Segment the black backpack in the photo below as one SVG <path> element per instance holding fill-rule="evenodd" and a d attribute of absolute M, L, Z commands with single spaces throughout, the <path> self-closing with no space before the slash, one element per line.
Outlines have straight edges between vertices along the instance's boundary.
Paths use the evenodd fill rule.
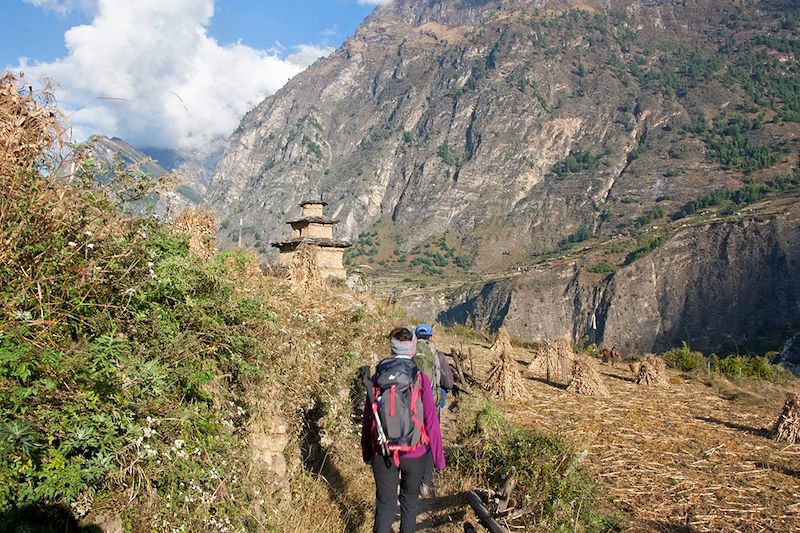
<path fill-rule="evenodd" d="M 374 382 L 374 393 L 377 404 L 377 413 L 386 436 L 388 452 L 394 457 L 395 465 L 399 467 L 399 455 L 413 450 L 419 446 L 428 444 L 428 437 L 425 429 L 422 398 L 422 375 L 413 359 L 389 358 L 380 362 L 377 367 Z"/>

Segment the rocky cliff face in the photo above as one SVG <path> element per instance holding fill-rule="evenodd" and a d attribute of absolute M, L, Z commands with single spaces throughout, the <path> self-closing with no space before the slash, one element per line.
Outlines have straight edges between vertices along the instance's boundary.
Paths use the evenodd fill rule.
<path fill-rule="evenodd" d="M 268 254 L 266 242 L 284 236 L 283 220 L 294 214 L 298 201 L 321 194 L 342 223 L 337 229 L 347 239 L 378 223 L 391 227 L 396 245 L 403 250 L 449 230 L 480 272 L 496 271 L 549 250 L 582 227 L 610 235 L 624 229 L 658 202 L 669 211 L 712 188 L 742 184 L 741 163 L 723 162 L 710 147 L 716 136 L 693 127 L 727 112 L 763 113 L 759 129 L 745 132 L 752 144 L 784 147 L 755 177 L 762 180 L 786 171 L 795 162 L 796 123 L 768 120 L 786 107 L 781 99 L 757 102 L 758 86 L 748 75 L 749 57 L 759 54 L 776 65 L 776 77 L 795 73 L 798 60 L 758 40 L 758 35 L 796 36 L 796 22 L 785 22 L 795 9 L 781 2 L 686 1 L 468 0 L 398 0 L 371 15 L 352 38 L 328 58 L 318 61 L 247 115 L 229 141 L 206 198 L 225 220 L 244 219 L 251 243 Z"/>
<path fill-rule="evenodd" d="M 686 340 L 693 348 L 708 351 L 743 351 L 757 340 L 763 341 L 763 345 L 777 347 L 800 329 L 800 205 L 796 197 L 773 202 L 770 214 L 741 217 L 683 228 L 656 250 L 614 273 L 604 276 L 588 273 L 575 261 L 558 268 L 546 268 L 516 275 L 503 280 L 463 288 L 437 316 L 443 322 L 473 323 L 477 326 L 495 329 L 504 324 L 514 336 L 534 340 L 561 337 L 577 340 L 587 336 L 593 341 L 636 353 L 665 349 Z M 420 309 L 419 304 L 407 298 L 406 303 L 412 311 Z"/>

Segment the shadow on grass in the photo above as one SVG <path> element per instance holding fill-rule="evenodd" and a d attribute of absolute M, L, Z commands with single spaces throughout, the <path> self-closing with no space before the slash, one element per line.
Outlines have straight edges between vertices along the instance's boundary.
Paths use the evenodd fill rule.
<path fill-rule="evenodd" d="M 786 465 L 780 464 L 771 464 L 770 467 L 771 469 L 779 471 L 785 475 L 797 478 L 800 478 L 800 470 L 792 468 L 787 467 Z"/>
<path fill-rule="evenodd" d="M 635 379 L 636 378 L 623 376 L 606 372 L 601 372 L 602 375 L 623 381 L 635 384 Z"/>
<path fill-rule="evenodd" d="M 689 526 L 680 524 L 676 524 L 659 521 L 647 521 L 648 531 L 654 531 L 664 533 L 694 533 L 695 530 Z"/>
<path fill-rule="evenodd" d="M 417 529 L 430 529 L 434 530 L 448 524 L 463 520 L 466 515 L 466 492 L 441 496 L 420 501 L 420 512 L 426 512 L 428 515 L 426 519 L 417 523 Z"/>
<path fill-rule="evenodd" d="M 769 430 L 762 428 L 757 428 L 733 422 L 727 421 L 712 417 L 699 416 L 694 418 L 710 423 L 715 424 L 746 433 L 769 438 L 770 434 Z"/>
<path fill-rule="evenodd" d="M 567 384 L 558 383 L 556 382 L 548 381 L 544 378 L 532 376 L 529 379 L 548 385 L 549 385 L 562 390 L 566 390 Z"/>
<path fill-rule="evenodd" d="M 17 508 L 0 514 L 0 531 L 11 533 L 102 533 L 102 529 L 95 525 L 81 525 L 67 507 L 62 505 L 30 505 Z"/>
<path fill-rule="evenodd" d="M 366 520 L 366 514 L 359 504 L 346 496 L 347 482 L 329 456 L 327 452 L 320 444 L 320 429 L 319 422 L 324 413 L 321 403 L 317 401 L 313 407 L 305 413 L 303 437 L 301 441 L 301 450 L 303 465 L 311 473 L 322 477 L 325 481 L 331 498 L 339 508 L 340 515 L 345 523 L 347 532 L 354 532 L 359 531 Z"/>

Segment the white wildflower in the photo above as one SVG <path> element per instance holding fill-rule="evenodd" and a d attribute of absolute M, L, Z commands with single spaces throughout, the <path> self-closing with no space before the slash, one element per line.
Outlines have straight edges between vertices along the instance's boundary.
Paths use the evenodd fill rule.
<path fill-rule="evenodd" d="M 176 450 L 180 450 L 184 445 L 185 443 L 183 440 L 179 439 L 175 439 L 174 443 L 174 447 Z"/>
<path fill-rule="evenodd" d="M 77 246 L 77 243 L 73 241 L 69 241 L 67 244 L 68 246 L 73 248 Z"/>
<path fill-rule="evenodd" d="M 93 243 L 88 243 L 86 248 L 93 249 L 95 248 L 95 244 Z"/>

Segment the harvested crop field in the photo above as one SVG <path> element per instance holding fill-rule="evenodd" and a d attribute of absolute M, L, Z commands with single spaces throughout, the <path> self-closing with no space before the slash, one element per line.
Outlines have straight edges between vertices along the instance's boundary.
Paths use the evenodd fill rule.
<path fill-rule="evenodd" d="M 780 412 L 783 401 L 781 387 L 772 386 L 767 394 L 747 393 L 748 401 L 733 401 L 723 397 L 728 395 L 697 380 L 670 373 L 668 387 L 636 386 L 633 374 L 626 368 L 600 365 L 601 376 L 610 394 L 606 397 L 579 395 L 566 391 L 563 384 L 548 384 L 542 375 L 528 372 L 525 366 L 526 350 L 517 349 L 517 363 L 526 376 L 523 400 L 500 403 L 508 418 L 518 423 L 558 433 L 586 452 L 586 466 L 615 502 L 631 516 L 631 531 L 800 531 L 800 446 L 771 441 L 767 431 Z M 474 373 L 480 379 L 488 370 L 488 349 L 475 346 Z"/>

